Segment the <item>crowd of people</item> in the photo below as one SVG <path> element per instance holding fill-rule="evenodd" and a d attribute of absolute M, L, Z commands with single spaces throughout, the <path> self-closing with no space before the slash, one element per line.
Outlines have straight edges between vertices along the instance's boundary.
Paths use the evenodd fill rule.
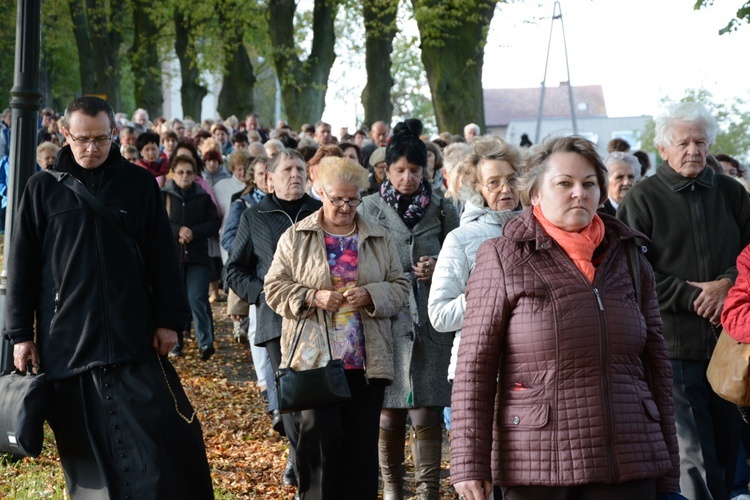
<path fill-rule="evenodd" d="M 282 120 L 272 129 L 262 127 L 257 115 L 197 124 L 189 119 L 154 119 L 140 108 L 130 121 L 96 97 L 75 100 L 60 118 L 45 110 L 39 134 L 39 169 L 67 173 L 107 206 L 119 223 L 113 224 L 52 176 L 41 171 L 30 180 L 17 213 L 9 263 L 6 336 L 13 341 L 15 366 L 23 371 L 28 364 L 47 373 L 51 391 L 50 418 L 71 498 L 209 498 L 213 495 L 200 426 L 168 358 L 183 355 L 183 335 L 194 330 L 200 360 L 207 362 L 215 355 L 212 301 L 226 300 L 235 342 L 248 343 L 272 428 L 288 440 L 289 460 L 281 482 L 296 486 L 300 499 L 405 498 L 406 438 L 411 446 L 416 497 L 438 499 L 444 430 L 449 431 L 451 483 L 464 499 L 747 499 L 749 430 L 736 407 L 713 394 L 704 374 L 720 328 L 741 341 L 750 339 L 750 200 L 745 167 L 731 156 L 710 153 L 718 131 L 714 118 L 698 103 L 677 104 L 656 120 L 656 144 L 662 163 L 652 170 L 649 156 L 619 139 L 612 140 L 603 159 L 592 142 L 580 136 L 550 137 L 537 145 L 513 145 L 468 123 L 461 136 L 444 133 L 430 141 L 418 119 L 335 133 L 324 121 L 294 131 Z M 342 361 L 351 400 L 282 414 L 274 381 L 279 368 L 309 369 L 325 366 L 331 356 Z M 0 195 L 6 190 L 7 166 L 0 168 Z M 308 338 L 294 340 L 304 316 Z"/>

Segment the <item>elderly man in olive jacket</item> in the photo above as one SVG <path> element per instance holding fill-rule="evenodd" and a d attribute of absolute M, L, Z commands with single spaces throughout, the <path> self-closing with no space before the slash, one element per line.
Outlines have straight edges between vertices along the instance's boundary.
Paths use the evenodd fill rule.
<path fill-rule="evenodd" d="M 740 251 L 750 243 L 750 200 L 741 185 L 729 176 L 719 175 L 706 166 L 706 158 L 716 137 L 717 126 L 713 117 L 698 103 L 683 103 L 674 106 L 656 121 L 656 144 L 664 163 L 659 166 L 655 175 L 636 184 L 625 197 L 618 209 L 617 216 L 633 228 L 649 237 L 650 241 L 644 242 L 647 257 L 655 272 L 657 294 L 664 325 L 664 332 L 674 370 L 674 397 L 681 466 L 680 486 L 683 495 L 692 500 L 729 498 L 734 482 L 741 423 L 736 408 L 714 394 L 706 380 L 706 367 L 714 346 L 724 300 L 737 275 L 735 263 Z"/>

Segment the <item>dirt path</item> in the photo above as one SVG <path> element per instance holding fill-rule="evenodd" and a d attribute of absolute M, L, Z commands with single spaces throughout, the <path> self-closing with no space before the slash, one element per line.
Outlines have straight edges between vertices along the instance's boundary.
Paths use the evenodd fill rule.
<path fill-rule="evenodd" d="M 294 499 L 295 488 L 281 485 L 287 455 L 287 444 L 271 428 L 271 422 L 257 384 L 249 348 L 246 344 L 238 344 L 232 341 L 232 325 L 226 314 L 226 303 L 216 303 L 213 307 L 216 328 L 215 337 L 216 354 L 207 362 L 200 362 L 194 337 L 186 339 L 183 357 L 173 360 L 188 394 L 199 413 L 202 424 L 215 486 L 220 493 L 217 498 L 247 498 Z M 456 498 L 448 480 L 449 473 L 447 439 L 444 439 L 441 498 Z M 407 465 L 407 488 L 413 487 L 413 467 Z M 407 497 L 413 496 L 409 490 Z"/>

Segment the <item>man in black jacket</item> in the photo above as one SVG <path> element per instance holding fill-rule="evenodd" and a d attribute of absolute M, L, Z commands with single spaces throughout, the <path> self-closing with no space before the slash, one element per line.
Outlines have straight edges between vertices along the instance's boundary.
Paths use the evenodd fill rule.
<path fill-rule="evenodd" d="M 246 302 L 258 306 L 255 344 L 267 348 L 274 374 L 279 367 L 281 359 L 281 332 L 282 318 L 267 306 L 263 292 L 263 280 L 271 265 L 279 238 L 289 227 L 321 208 L 322 204 L 305 193 L 306 178 L 306 165 L 300 154 L 294 150 L 286 150 L 276 155 L 268 165 L 269 188 L 274 192 L 263 198 L 258 205 L 249 208 L 243 212 L 227 265 L 227 282 L 231 289 Z M 297 435 L 292 414 L 285 414 L 283 418 L 285 431 L 290 440 L 292 453 L 296 444 Z M 291 452 L 284 480 L 287 484 L 297 483 L 291 465 L 293 460 Z M 268 386 L 269 399 L 275 397 L 274 387 Z M 232 316 L 233 321 L 241 320 L 239 316 Z"/>
<path fill-rule="evenodd" d="M 115 115 L 107 102 L 95 97 L 81 97 L 70 104 L 65 113 L 63 131 L 68 143 L 60 152 L 52 169 L 70 175 L 95 197 L 117 218 L 127 234 L 122 234 L 87 202 L 47 172 L 39 172 L 28 182 L 16 216 L 8 266 L 7 316 L 4 334 L 14 342 L 14 365 L 23 372 L 29 363 L 47 375 L 49 394 L 48 421 L 52 427 L 71 498 L 214 498 L 200 425 L 167 356 L 176 341 L 176 331 L 185 325 L 189 310 L 175 255 L 176 251 L 160 192 L 152 174 L 124 160 L 112 142 Z"/>

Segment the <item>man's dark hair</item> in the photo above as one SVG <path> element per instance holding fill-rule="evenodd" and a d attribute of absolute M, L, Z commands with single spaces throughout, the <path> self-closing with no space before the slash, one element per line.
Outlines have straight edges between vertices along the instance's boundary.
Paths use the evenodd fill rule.
<path fill-rule="evenodd" d="M 644 178 L 648 170 L 650 169 L 651 165 L 650 159 L 647 153 L 643 151 L 639 150 L 632 153 L 638 160 L 641 165 L 641 178 Z"/>
<path fill-rule="evenodd" d="M 136 131 L 134 127 L 127 125 L 120 128 L 120 133 L 124 132 L 129 132 L 135 134 L 136 134 Z"/>
<path fill-rule="evenodd" d="M 240 143 L 245 142 L 245 143 L 249 142 L 248 135 L 244 132 L 238 132 L 233 135 L 231 140 L 232 144 Z"/>
<path fill-rule="evenodd" d="M 625 140 L 621 138 L 614 138 L 608 142 L 607 149 L 608 153 L 617 152 L 629 152 L 631 147 L 629 143 Z"/>
<path fill-rule="evenodd" d="M 64 127 L 68 128 L 70 118 L 74 112 L 79 112 L 91 117 L 95 117 L 101 112 L 105 112 L 109 119 L 111 129 L 115 128 L 115 118 L 113 109 L 108 102 L 100 98 L 93 96 L 83 96 L 74 100 L 66 109 L 61 121 Z"/>

